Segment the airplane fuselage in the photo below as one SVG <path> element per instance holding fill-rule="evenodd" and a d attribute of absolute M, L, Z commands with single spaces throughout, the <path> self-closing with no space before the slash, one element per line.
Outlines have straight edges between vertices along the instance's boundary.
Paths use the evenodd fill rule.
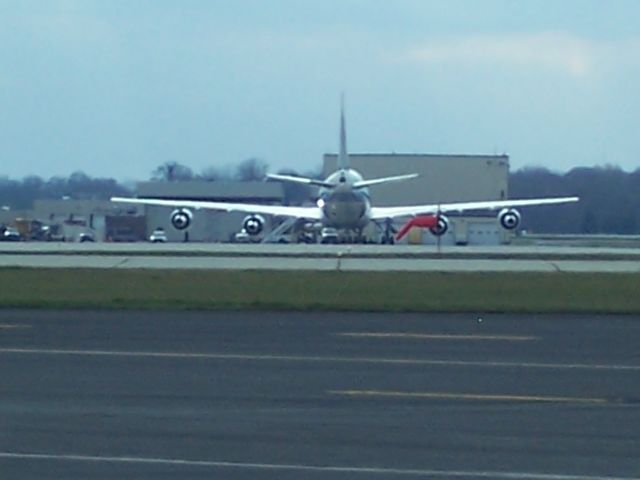
<path fill-rule="evenodd" d="M 333 188 L 320 188 L 318 205 L 322 208 L 323 215 L 322 222 L 325 226 L 340 229 L 358 230 L 364 228 L 370 221 L 369 215 L 371 204 L 368 189 L 364 188 L 353 188 L 355 183 L 363 180 L 362 174 L 352 169 L 343 169 L 335 172 L 327 178 L 325 182 L 337 185 Z"/>

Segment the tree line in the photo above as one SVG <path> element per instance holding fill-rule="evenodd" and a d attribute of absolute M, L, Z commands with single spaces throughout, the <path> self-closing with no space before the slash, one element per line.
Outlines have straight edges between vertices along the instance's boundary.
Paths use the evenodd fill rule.
<path fill-rule="evenodd" d="M 199 173 L 194 172 L 191 168 L 187 166 L 174 161 L 167 162 L 154 169 L 151 175 L 151 180 L 172 182 L 173 181 L 192 181 L 196 180 L 205 181 L 222 181 L 226 180 L 249 181 L 258 181 L 264 178 L 269 168 L 268 164 L 262 160 L 257 158 L 250 158 L 241 162 L 232 169 L 229 167 L 219 167 L 211 166 L 204 169 Z"/>
<path fill-rule="evenodd" d="M 67 177 L 55 177 L 45 180 L 35 175 L 26 177 L 21 180 L 15 180 L 5 176 L 0 176 L 0 207 L 15 210 L 31 209 L 35 199 L 58 199 L 67 198 L 90 199 L 107 199 L 112 196 L 129 195 L 132 191 L 112 178 L 93 178 L 82 172 L 76 172 Z"/>
<path fill-rule="evenodd" d="M 566 205 L 528 208 L 524 209 L 522 228 L 534 233 L 640 234 L 640 169 L 633 172 L 626 172 L 616 166 L 575 168 L 565 173 L 554 172 L 544 168 L 525 168 L 511 173 L 509 177 L 509 198 L 518 198 L 578 195 L 581 199 L 579 203 Z M 93 178 L 81 172 L 76 172 L 67 177 L 55 177 L 45 180 L 37 176 L 28 176 L 19 181 L 0 175 L 0 206 L 18 210 L 32 208 L 34 199 L 58 199 L 68 197 L 76 199 L 107 199 L 113 196 L 125 196 L 133 194 L 132 189 L 110 178 Z M 235 169 L 210 167 L 196 174 L 187 166 L 174 162 L 167 162 L 156 168 L 151 174 L 151 181 L 222 181 L 226 180 L 253 181 L 263 180 L 269 165 L 258 159 L 249 159 L 237 165 Z M 283 184 L 285 201 L 290 204 L 298 204 L 309 198 L 312 191 L 305 185 Z M 297 175 L 296 171 L 284 169 L 277 173 Z M 319 177 L 318 172 L 304 175 Z"/>
<path fill-rule="evenodd" d="M 128 196 L 133 194 L 135 187 L 125 185 L 112 178 L 93 178 L 82 172 L 74 172 L 68 177 L 56 176 L 46 180 L 38 176 L 32 175 L 19 180 L 0 175 L 0 208 L 7 208 L 13 210 L 27 210 L 33 207 L 33 201 L 37 199 L 60 199 L 64 198 L 106 200 L 113 196 Z M 163 182 L 186 181 L 263 181 L 270 166 L 261 159 L 249 158 L 233 167 L 208 167 L 197 173 L 186 165 L 173 161 L 163 163 L 151 172 L 149 180 Z M 301 204 L 313 194 L 308 186 L 299 184 L 282 184 L 286 204 Z M 289 169 L 278 170 L 278 174 L 299 175 L 296 171 Z M 305 173 L 305 176 L 315 178 L 321 175 L 319 171 Z"/>
<path fill-rule="evenodd" d="M 640 234 L 640 168 L 631 173 L 614 166 L 588 168 L 584 167 L 575 168 L 565 173 L 556 173 L 544 168 L 527 168 L 511 173 L 509 179 L 509 197 L 520 198 L 544 196 L 580 196 L 580 201 L 574 204 L 556 206 L 528 208 L 524 211 L 522 227 L 534 233 L 616 234 Z"/>

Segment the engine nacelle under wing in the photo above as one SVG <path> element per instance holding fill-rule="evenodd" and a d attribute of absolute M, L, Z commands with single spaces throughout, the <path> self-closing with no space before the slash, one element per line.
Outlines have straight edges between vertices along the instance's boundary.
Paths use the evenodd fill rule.
<path fill-rule="evenodd" d="M 445 234 L 449 229 L 450 225 L 450 221 L 446 216 L 442 215 L 438 215 L 436 225 L 429 229 L 432 234 L 439 237 Z"/>
<path fill-rule="evenodd" d="M 184 230 L 188 228 L 191 224 L 193 219 L 193 214 L 190 209 L 181 208 L 173 211 L 170 218 L 173 226 L 175 228 L 178 230 Z"/>
<path fill-rule="evenodd" d="M 243 221 L 243 227 L 247 234 L 254 236 L 258 235 L 262 232 L 264 228 L 265 222 L 264 218 L 260 215 L 248 215 Z"/>
<path fill-rule="evenodd" d="M 520 224 L 521 220 L 521 214 L 517 210 L 510 208 L 506 208 L 501 210 L 498 214 L 498 219 L 500 224 L 504 229 L 509 230 L 513 230 L 517 228 Z"/>

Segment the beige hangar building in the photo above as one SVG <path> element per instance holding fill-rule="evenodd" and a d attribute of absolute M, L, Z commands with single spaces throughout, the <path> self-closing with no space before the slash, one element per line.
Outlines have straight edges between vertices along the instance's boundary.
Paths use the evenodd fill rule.
<path fill-rule="evenodd" d="M 370 190 L 372 204 L 379 206 L 392 206 L 473 201 L 502 200 L 508 198 L 509 159 L 508 155 L 449 155 L 427 154 L 393 154 L 349 154 L 351 166 L 367 179 L 405 174 L 418 173 L 418 178 L 406 181 L 372 186 Z M 441 238 L 442 243 L 485 245 L 507 243 L 513 233 L 503 230 L 497 220 L 497 212 L 465 212 L 464 215 L 446 214 L 451 222 L 451 229 Z M 410 243 L 436 243 L 436 238 L 427 231 L 413 229 L 405 240 Z M 337 154 L 325 154 L 323 164 L 323 172 L 325 176 L 336 170 Z M 398 227 L 405 221 L 398 221 Z"/>

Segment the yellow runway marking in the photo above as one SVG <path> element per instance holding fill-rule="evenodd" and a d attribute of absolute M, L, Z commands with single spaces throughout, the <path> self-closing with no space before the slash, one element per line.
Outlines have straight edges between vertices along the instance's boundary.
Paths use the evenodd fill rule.
<path fill-rule="evenodd" d="M 511 342 L 539 340 L 539 337 L 531 336 L 501 335 L 467 335 L 445 334 L 423 334 L 413 333 L 391 332 L 347 332 L 335 334 L 339 336 L 371 338 L 402 338 L 426 340 L 442 340 L 465 341 L 511 341 Z"/>
<path fill-rule="evenodd" d="M 361 390 L 345 390 L 341 391 L 329 391 L 329 394 L 354 397 L 384 397 L 407 398 L 450 400 L 496 401 L 519 402 L 571 403 L 594 404 L 604 404 L 611 402 L 603 398 L 592 398 L 549 396 L 525 395 L 503 395 L 481 394 L 467 394 L 444 392 L 411 392 L 389 391 Z"/>
<path fill-rule="evenodd" d="M 300 355 L 275 355 L 220 353 L 175 352 L 129 351 L 87 350 L 27 348 L 6 348 L 0 347 L 0 354 L 48 355 L 57 356 L 80 356 L 134 358 L 195 359 L 202 360 L 249 361 L 305 362 L 314 363 L 351 363 L 383 365 L 437 367 L 515 368 L 573 370 L 600 370 L 640 372 L 640 365 L 572 364 L 521 362 L 472 361 L 433 359 L 389 358 L 355 357 Z"/>

